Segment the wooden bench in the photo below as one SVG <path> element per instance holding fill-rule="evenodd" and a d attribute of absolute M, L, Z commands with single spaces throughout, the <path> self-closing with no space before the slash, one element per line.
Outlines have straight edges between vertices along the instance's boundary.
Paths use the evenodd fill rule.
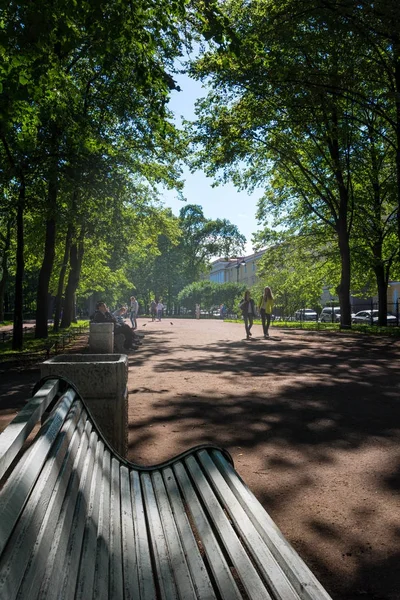
<path fill-rule="evenodd" d="M 213 446 L 199 446 L 157 466 L 141 467 L 118 456 L 103 438 L 76 389 L 63 380 L 51 379 L 41 384 L 32 399 L 0 436 L 0 475 L 6 480 L 0 496 L 0 596 L 3 600 L 44 598 L 103 599 L 217 599 L 329 600 L 329 596 L 235 471 L 229 453 Z M 30 445 L 25 440 L 41 417 L 44 422 Z"/>

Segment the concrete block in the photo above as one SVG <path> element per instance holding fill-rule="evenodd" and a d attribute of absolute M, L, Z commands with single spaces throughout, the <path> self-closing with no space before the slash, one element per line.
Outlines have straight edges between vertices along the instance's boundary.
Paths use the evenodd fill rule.
<path fill-rule="evenodd" d="M 128 393 L 127 389 L 128 371 L 128 357 L 123 354 L 73 354 L 55 356 L 41 364 L 41 377 L 54 375 L 64 377 L 73 383 L 87 404 L 101 432 L 114 449 L 122 456 L 126 456 L 128 437 Z"/>
<path fill-rule="evenodd" d="M 114 349 L 114 323 L 90 323 L 89 338 L 89 345 L 90 351 L 94 354 L 102 353 L 106 353 L 111 354 Z"/>

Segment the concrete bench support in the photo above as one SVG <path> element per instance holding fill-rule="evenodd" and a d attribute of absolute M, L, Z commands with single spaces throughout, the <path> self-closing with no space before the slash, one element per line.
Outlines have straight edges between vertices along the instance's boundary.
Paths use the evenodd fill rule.
<path fill-rule="evenodd" d="M 100 353 L 112 354 L 114 349 L 114 323 L 90 323 L 89 338 L 89 342 L 90 352 L 94 354 L 102 354 Z"/>
<path fill-rule="evenodd" d="M 41 366 L 41 377 L 57 376 L 65 378 L 75 385 L 82 397 L 87 403 L 89 409 L 104 436 L 113 448 L 122 456 L 126 456 L 128 439 L 128 393 L 127 389 L 128 369 L 128 357 L 123 354 L 78 354 L 74 355 L 59 355 L 45 361 Z"/>

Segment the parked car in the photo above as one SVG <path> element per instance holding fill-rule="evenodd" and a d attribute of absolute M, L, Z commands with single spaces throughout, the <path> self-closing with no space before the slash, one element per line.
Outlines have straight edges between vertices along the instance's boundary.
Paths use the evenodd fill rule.
<path fill-rule="evenodd" d="M 318 317 L 317 313 L 311 309 L 306 308 L 302 308 L 295 312 L 295 320 L 300 321 L 317 321 Z"/>
<path fill-rule="evenodd" d="M 379 310 L 363 310 L 365 311 L 360 311 L 355 314 L 352 319 L 352 322 L 356 324 L 371 324 L 371 311 L 372 313 L 372 324 L 377 326 L 378 322 L 378 318 Z M 387 316 L 387 324 L 391 326 L 397 326 L 397 319 L 395 315 L 388 313 Z"/>
<path fill-rule="evenodd" d="M 319 318 L 320 322 L 330 322 L 328 323 L 336 322 L 336 323 L 340 322 L 340 317 L 341 315 L 339 306 L 335 307 L 325 307 L 323 308 Z"/>

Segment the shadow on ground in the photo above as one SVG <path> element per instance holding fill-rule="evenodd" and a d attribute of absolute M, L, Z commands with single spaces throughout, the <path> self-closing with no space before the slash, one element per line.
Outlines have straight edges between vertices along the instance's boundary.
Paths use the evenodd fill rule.
<path fill-rule="evenodd" d="M 380 340 L 352 337 L 318 342 L 318 350 L 309 340 L 291 339 L 289 344 L 283 336 L 280 340 L 247 342 L 222 340 L 203 348 L 188 343 L 182 348 L 179 361 L 171 361 L 169 347 L 164 345 L 161 359 L 154 365 L 154 376 L 158 378 L 164 373 L 176 373 L 187 380 L 187 390 L 175 397 L 164 387 L 132 387 L 130 393 L 149 394 L 152 399 L 147 418 L 142 418 L 139 425 L 131 424 L 130 457 L 140 456 L 143 449 L 155 446 L 159 449 L 161 427 L 170 435 L 178 432 L 183 449 L 202 443 L 215 443 L 227 448 L 234 456 L 237 468 L 246 479 L 263 476 L 256 495 L 270 513 L 284 514 L 286 508 L 311 496 L 316 502 L 320 494 L 335 494 L 334 482 L 324 481 L 327 489 L 319 490 L 321 469 L 334 470 L 336 463 L 344 458 L 353 466 L 369 449 L 386 458 L 377 474 L 376 465 L 361 465 L 359 472 L 341 473 L 351 492 L 351 485 L 362 485 L 365 492 L 362 505 L 348 509 L 352 523 L 359 523 L 359 529 L 347 527 L 339 506 L 328 513 L 321 509 L 321 517 L 306 518 L 302 525 L 307 535 L 317 540 L 315 548 L 306 540 L 292 538 L 292 543 L 326 586 L 336 600 L 400 600 L 400 571 L 398 567 L 400 556 L 399 498 L 400 478 L 400 404 L 398 399 L 399 365 L 399 345 Z M 249 382 L 244 394 L 242 385 L 236 393 L 225 393 L 223 389 L 205 390 L 191 389 L 191 374 L 213 373 L 232 387 L 240 373 L 241 383 Z M 145 361 L 161 338 L 161 333 L 154 332 L 147 341 L 148 349 L 131 360 Z M 378 544 L 374 537 L 374 527 L 379 527 L 380 512 L 385 516 L 386 538 Z M 325 545 L 337 558 L 336 565 L 330 565 L 318 550 Z M 252 463 L 237 457 L 257 454 L 257 471 L 249 472 Z M 270 384 L 282 378 L 278 391 L 269 394 Z M 338 514 L 330 520 L 327 514 Z M 259 387 L 253 392 L 254 381 Z"/>

